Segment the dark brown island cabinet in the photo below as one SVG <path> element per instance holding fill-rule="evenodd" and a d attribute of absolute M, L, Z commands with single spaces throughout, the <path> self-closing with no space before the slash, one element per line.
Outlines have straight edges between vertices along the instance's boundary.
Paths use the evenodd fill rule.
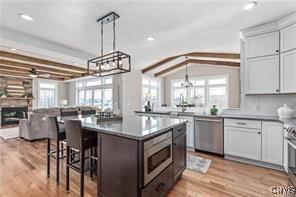
<path fill-rule="evenodd" d="M 176 125 L 175 127 L 160 132 L 156 135 L 152 135 L 141 139 L 133 139 L 128 137 L 99 132 L 98 135 L 98 161 L 97 165 L 98 185 L 98 195 L 104 197 L 158 197 L 165 196 L 175 183 L 181 178 L 182 174 L 186 167 L 186 123 Z"/>

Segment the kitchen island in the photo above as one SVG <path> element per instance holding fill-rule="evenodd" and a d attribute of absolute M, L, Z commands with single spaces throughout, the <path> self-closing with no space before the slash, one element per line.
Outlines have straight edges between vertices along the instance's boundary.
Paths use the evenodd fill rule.
<path fill-rule="evenodd" d="M 78 118 L 81 120 L 83 129 L 89 131 L 97 132 L 98 143 L 97 150 L 98 155 L 97 170 L 98 192 L 98 196 L 110 196 L 114 197 L 119 196 L 150 196 L 163 196 L 170 190 L 174 183 L 180 179 L 183 172 L 186 167 L 186 120 L 180 119 L 175 119 L 159 117 L 152 117 L 132 115 L 124 117 L 120 120 L 114 121 L 97 122 L 96 118 L 92 116 L 66 117 L 67 118 Z M 64 122 L 60 118 L 59 122 Z"/>

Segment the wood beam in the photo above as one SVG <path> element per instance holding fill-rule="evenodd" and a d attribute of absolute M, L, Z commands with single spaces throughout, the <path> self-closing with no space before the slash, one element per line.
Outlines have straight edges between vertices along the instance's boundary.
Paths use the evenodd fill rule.
<path fill-rule="evenodd" d="M 190 53 L 180 54 L 180 55 L 169 57 L 158 62 L 142 70 L 142 73 L 145 73 L 156 68 L 157 68 L 162 65 L 169 62 L 174 60 L 180 57 L 186 57 L 184 56 L 195 57 L 207 57 L 212 58 L 229 59 L 236 59 L 234 60 L 240 59 L 240 54 L 234 53 L 219 53 L 201 52 L 192 52 Z"/>
<path fill-rule="evenodd" d="M 6 60 L 4 60 L 0 59 L 0 64 L 8 67 L 24 69 L 31 70 L 33 68 L 37 70 L 37 71 L 44 72 L 51 74 L 55 74 L 69 76 L 81 76 L 80 74 L 73 72 L 62 70 L 51 68 L 29 64 L 17 62 Z"/>
<path fill-rule="evenodd" d="M 195 64 L 212 65 L 222 66 L 237 67 L 239 68 L 240 67 L 240 63 L 236 62 L 224 61 L 204 60 L 196 59 L 188 59 L 188 64 L 192 63 Z M 158 77 L 164 74 L 172 71 L 176 69 L 186 65 L 186 61 L 184 61 L 180 63 L 172 66 L 157 73 L 153 76 Z"/>
<path fill-rule="evenodd" d="M 14 72 L 26 74 L 28 75 L 29 73 L 30 68 L 28 71 L 28 69 L 20 68 L 16 68 L 5 66 L 0 64 L 0 71 Z M 48 74 L 53 77 L 56 78 L 61 78 L 68 79 L 72 78 L 71 76 L 67 76 L 58 74 L 52 74 L 48 73 L 36 72 L 41 75 L 44 74 Z"/>
<path fill-rule="evenodd" d="M 80 67 L 79 67 L 66 64 L 56 62 L 49 60 L 42 59 L 28 56 L 18 54 L 2 51 L 0 51 L 0 57 L 2 57 L 19 60 L 23 61 L 36 63 L 39 64 L 47 65 L 57 67 L 61 69 L 65 69 L 69 70 L 73 72 L 82 73 L 86 73 L 87 71 L 88 70 Z"/>
<path fill-rule="evenodd" d="M 29 79 L 33 79 L 27 75 L 29 74 L 27 73 L 14 72 L 8 71 L 10 72 L 3 70 L 0 69 L 1 76 L 6 76 L 15 77 Z M 46 79 L 61 80 L 60 81 L 64 80 L 64 78 L 60 78 L 52 76 L 49 78 L 44 77 L 41 76 L 37 78 L 41 78 Z"/>

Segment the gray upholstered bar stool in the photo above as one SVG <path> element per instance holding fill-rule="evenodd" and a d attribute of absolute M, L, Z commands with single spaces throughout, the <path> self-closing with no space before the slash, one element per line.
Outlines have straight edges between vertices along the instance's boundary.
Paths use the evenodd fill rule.
<path fill-rule="evenodd" d="M 67 137 L 67 142 L 66 155 L 67 159 L 66 172 L 66 190 L 69 191 L 69 168 L 70 168 L 80 173 L 80 196 L 84 196 L 84 172 L 90 170 L 90 174 L 91 178 L 92 178 L 95 167 L 96 160 L 97 160 L 96 156 L 97 136 L 96 132 L 90 131 L 86 131 L 82 129 L 81 121 L 76 119 L 75 120 L 71 119 L 64 119 L 65 128 Z M 90 166 L 87 170 L 85 167 L 85 160 L 90 158 Z M 86 156 L 85 151 L 90 149 L 90 156 Z M 79 153 L 79 159 L 75 156 Z"/>
<path fill-rule="evenodd" d="M 64 146 L 60 147 L 60 142 L 61 142 L 66 139 L 66 133 L 64 127 L 59 125 L 57 121 L 57 117 L 52 115 L 48 115 L 44 118 L 46 118 L 47 128 L 47 175 L 49 178 L 50 174 L 50 158 L 52 157 L 56 159 L 56 183 L 59 184 L 59 179 L 60 163 L 60 159 L 65 158 L 65 156 L 63 156 L 63 151 L 67 150 L 62 148 Z M 55 140 L 56 142 L 56 148 L 55 150 L 51 150 L 50 147 L 51 140 Z"/>

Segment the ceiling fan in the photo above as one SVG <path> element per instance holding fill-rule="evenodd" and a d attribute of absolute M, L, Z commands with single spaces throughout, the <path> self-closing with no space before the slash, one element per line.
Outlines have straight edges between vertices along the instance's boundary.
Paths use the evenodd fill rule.
<path fill-rule="evenodd" d="M 50 77 L 50 74 L 46 73 L 42 73 L 38 72 L 35 68 L 31 68 L 30 72 L 29 70 L 29 75 L 31 78 L 35 78 L 39 77 L 48 78 Z"/>

